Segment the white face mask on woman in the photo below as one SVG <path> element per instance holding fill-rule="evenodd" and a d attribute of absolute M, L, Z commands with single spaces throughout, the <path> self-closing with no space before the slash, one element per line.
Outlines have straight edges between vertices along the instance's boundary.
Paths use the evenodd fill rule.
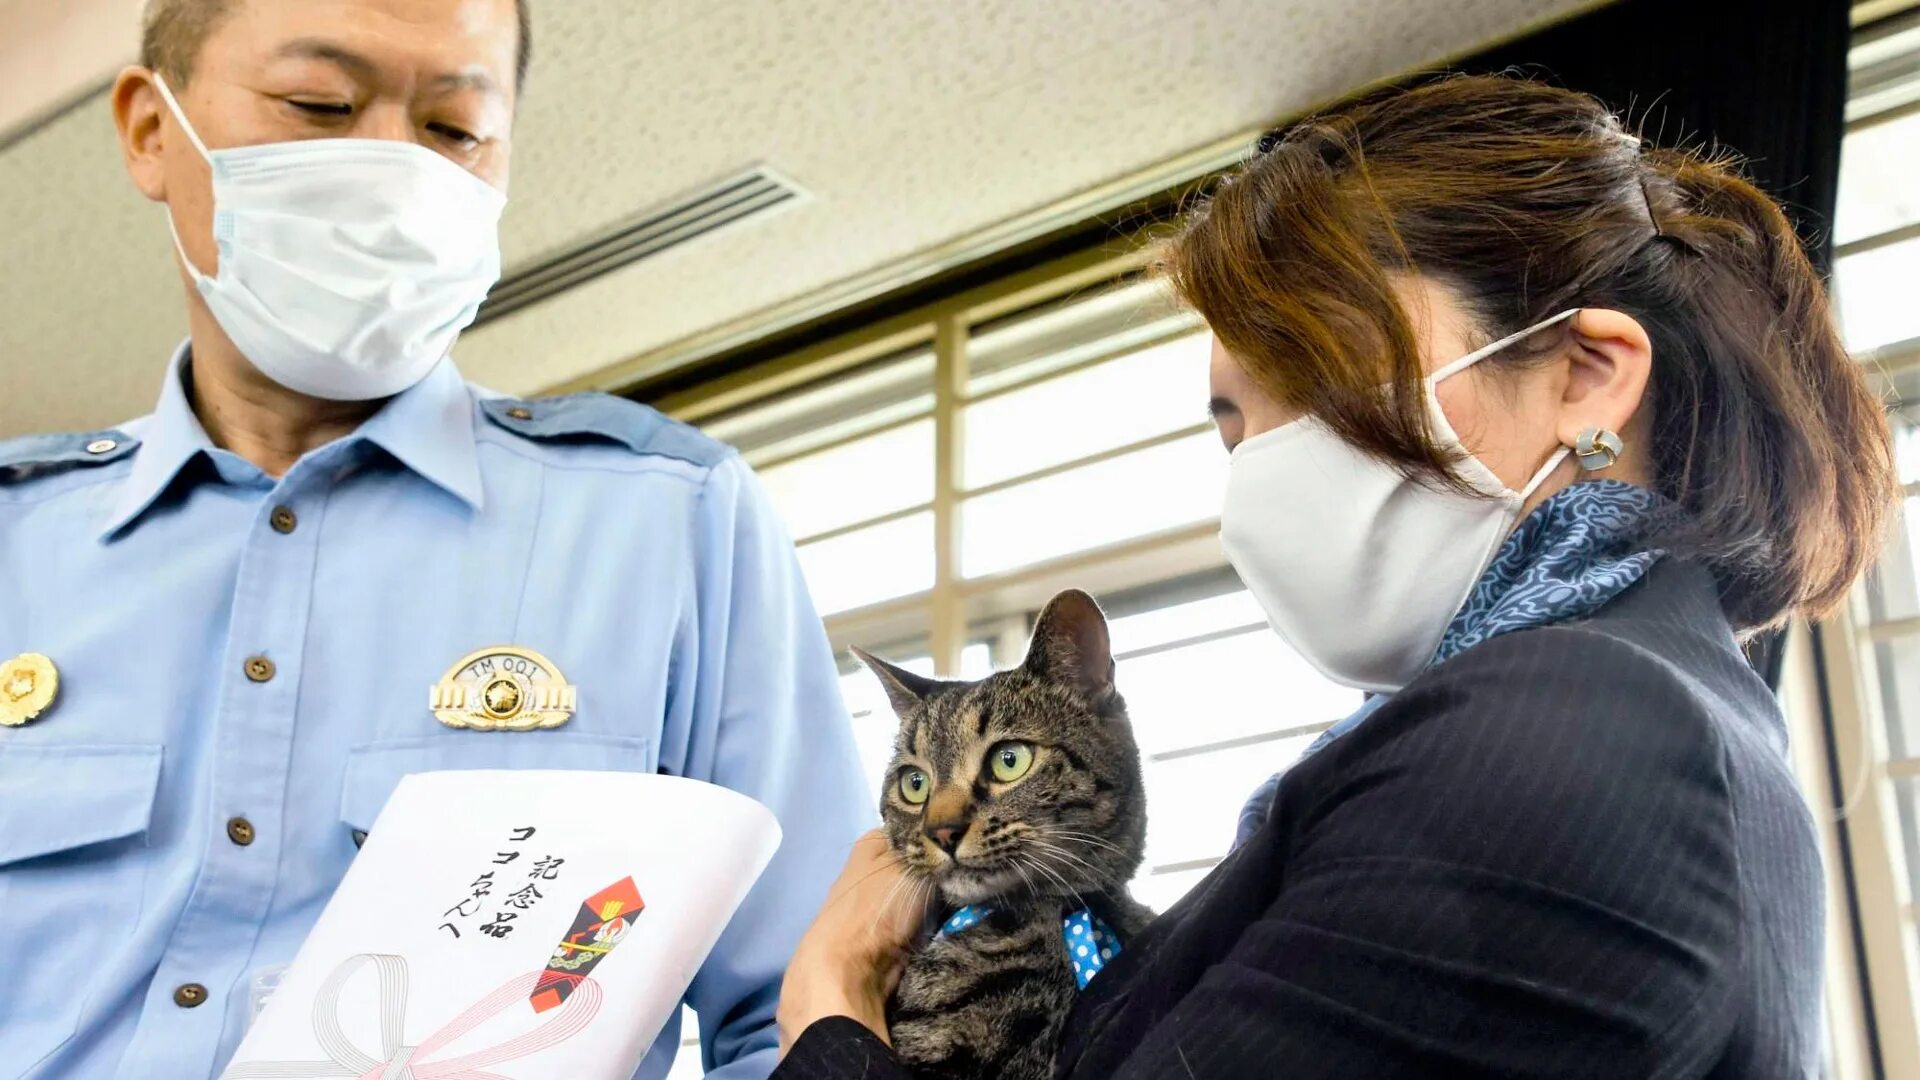
<path fill-rule="evenodd" d="M 1416 677 L 1433 656 L 1447 627 L 1516 524 L 1525 502 L 1571 452 L 1565 446 L 1551 456 L 1523 490 L 1515 492 L 1465 449 L 1438 403 L 1436 385 L 1535 332 L 1574 316 L 1577 309 L 1560 314 L 1451 362 L 1426 377 L 1424 389 L 1431 427 L 1440 448 L 1459 455 L 1458 474 L 1484 498 L 1424 485 L 1349 444 L 1315 418 L 1305 417 L 1241 442 L 1232 454 L 1221 524 L 1225 553 L 1277 633 L 1330 680 L 1367 691 L 1395 692 Z"/>
<path fill-rule="evenodd" d="M 336 400 L 370 400 L 394 395 L 419 382 L 445 356 L 500 274 L 497 225 L 506 200 L 501 192 L 437 153 L 412 142 L 365 139 L 318 139 L 207 150 L 163 80 L 154 77 L 159 93 L 211 168 L 218 270 L 211 278 L 196 268 L 174 234 L 183 262 L 216 320 L 245 357 L 273 381 L 301 393 Z"/>

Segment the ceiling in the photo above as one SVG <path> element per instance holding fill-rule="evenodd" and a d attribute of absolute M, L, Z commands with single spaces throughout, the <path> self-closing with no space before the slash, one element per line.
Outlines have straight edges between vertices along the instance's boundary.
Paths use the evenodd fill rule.
<path fill-rule="evenodd" d="M 785 314 L 926 273 L 979 243 L 1072 206 L 1089 207 L 1129 179 L 1190 169 L 1208 147 L 1234 146 L 1259 127 L 1375 79 L 1440 60 L 1591 4 L 1590 0 L 831 0 L 651 0 L 535 0 L 537 57 L 517 126 L 512 199 L 502 230 L 507 267 L 562 249 L 612 222 L 753 164 L 770 165 L 811 193 L 806 201 L 632 266 L 475 330 L 455 350 L 468 377 L 512 394 L 616 380 L 669 367 L 716 334 L 765 332 Z M 180 294 L 162 213 L 135 195 L 119 163 L 104 94 L 96 93 L 0 149 L 0 238 L 0 436 L 108 425 L 149 409 L 166 354 L 184 333 Z M 111 63 L 80 84 L 98 86 Z M 0 0 L 0 21 L 20 4 Z"/>

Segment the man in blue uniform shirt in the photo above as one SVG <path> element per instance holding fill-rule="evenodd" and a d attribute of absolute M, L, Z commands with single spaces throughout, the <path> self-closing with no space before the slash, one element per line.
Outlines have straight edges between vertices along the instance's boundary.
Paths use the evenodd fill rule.
<path fill-rule="evenodd" d="M 152 0 L 144 66 L 124 72 L 112 92 L 123 155 L 136 186 L 165 209 L 178 248 L 192 338 L 172 357 L 154 413 L 117 429 L 0 442 L 0 1077 L 189 1078 L 216 1074 L 245 1032 L 251 978 L 290 960 L 399 777 L 412 771 L 503 767 L 659 771 L 718 783 L 753 796 L 780 816 L 786 842 L 688 991 L 714 1076 L 764 1076 L 775 1062 L 774 1000 L 789 953 L 870 813 L 829 651 L 787 539 L 745 465 L 727 449 L 640 406 L 603 396 L 520 402 L 469 387 L 444 354 L 499 271 L 495 225 L 506 185 L 511 122 L 527 49 L 525 13 L 515 0 Z M 665 1074 L 678 1024 L 664 1032 L 640 1075 Z"/>

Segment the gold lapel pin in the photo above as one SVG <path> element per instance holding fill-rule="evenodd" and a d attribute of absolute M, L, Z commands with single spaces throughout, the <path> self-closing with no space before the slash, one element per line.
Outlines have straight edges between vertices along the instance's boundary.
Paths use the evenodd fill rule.
<path fill-rule="evenodd" d="M 476 651 L 458 661 L 430 690 L 430 707 L 439 720 L 450 727 L 495 731 L 519 731 L 556 727 L 566 722 L 575 710 L 577 693 L 551 661 L 533 650 L 509 646 L 493 646 Z"/>
<path fill-rule="evenodd" d="M 0 665 L 0 726 L 21 726 L 37 718 L 54 703 L 58 689 L 58 672 L 52 661 L 46 656 L 36 653 L 24 653 Z"/>

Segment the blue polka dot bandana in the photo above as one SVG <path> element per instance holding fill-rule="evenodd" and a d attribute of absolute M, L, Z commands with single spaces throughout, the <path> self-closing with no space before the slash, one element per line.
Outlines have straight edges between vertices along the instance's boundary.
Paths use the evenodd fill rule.
<path fill-rule="evenodd" d="M 958 909 L 948 918 L 939 931 L 940 935 L 956 934 L 981 922 L 987 915 L 988 909 L 970 905 Z"/>
<path fill-rule="evenodd" d="M 1108 961 L 1120 952 L 1121 947 L 1117 934 L 1087 908 L 1066 916 L 1063 923 L 1068 954 L 1074 970 L 1078 987 L 1083 990 Z"/>
<path fill-rule="evenodd" d="M 1083 990 L 1106 964 L 1122 950 L 1118 934 L 1089 909 L 1082 909 L 1063 917 L 1063 936 L 1069 960 L 1073 968 L 1078 988 Z M 939 931 L 940 935 L 957 934 L 977 924 L 987 917 L 991 910 L 975 905 L 968 905 L 957 910 L 944 922 Z"/>

